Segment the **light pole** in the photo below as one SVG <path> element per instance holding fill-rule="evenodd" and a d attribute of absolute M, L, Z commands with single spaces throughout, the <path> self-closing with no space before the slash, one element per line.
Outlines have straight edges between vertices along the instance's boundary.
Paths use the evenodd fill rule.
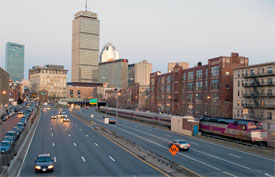
<path fill-rule="evenodd" d="M 117 107 L 116 112 L 116 120 L 118 116 L 118 98 L 120 97 L 118 97 L 120 94 L 117 89 L 117 98 L 116 102 L 117 100 L 116 105 L 116 109 Z"/>

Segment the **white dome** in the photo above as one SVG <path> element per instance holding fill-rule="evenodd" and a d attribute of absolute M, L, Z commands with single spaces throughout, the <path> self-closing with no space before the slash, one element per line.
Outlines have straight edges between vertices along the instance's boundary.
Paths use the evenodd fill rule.
<path fill-rule="evenodd" d="M 99 62 L 103 62 L 112 61 L 118 59 L 119 59 L 118 51 L 116 49 L 113 44 L 109 43 L 107 43 L 102 49 L 100 53 L 100 55 Z"/>

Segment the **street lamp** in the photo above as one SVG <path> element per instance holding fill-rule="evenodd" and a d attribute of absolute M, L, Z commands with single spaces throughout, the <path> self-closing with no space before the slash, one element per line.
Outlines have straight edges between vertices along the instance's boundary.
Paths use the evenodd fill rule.
<path fill-rule="evenodd" d="M 3 96 L 4 95 L 7 93 L 4 89 L 2 92 Z"/>
<path fill-rule="evenodd" d="M 118 116 L 118 96 L 120 96 L 120 94 L 117 90 L 117 99 L 116 108 L 117 106 L 116 113 L 116 120 Z"/>

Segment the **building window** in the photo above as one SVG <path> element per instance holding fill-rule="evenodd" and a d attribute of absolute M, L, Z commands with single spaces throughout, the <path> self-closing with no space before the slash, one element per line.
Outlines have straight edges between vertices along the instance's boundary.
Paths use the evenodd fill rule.
<path fill-rule="evenodd" d="M 196 101 L 202 101 L 202 93 L 196 93 Z"/>
<path fill-rule="evenodd" d="M 171 76 L 169 74 L 167 77 L 167 83 L 170 83 L 171 79 Z"/>
<path fill-rule="evenodd" d="M 164 93 L 165 91 L 165 86 L 163 86 L 165 85 L 161 86 L 161 92 Z"/>
<path fill-rule="evenodd" d="M 205 84 L 205 90 L 208 90 L 208 81 L 206 79 Z"/>
<path fill-rule="evenodd" d="M 240 91 L 238 89 L 238 96 L 240 96 Z"/>
<path fill-rule="evenodd" d="M 183 76 L 183 81 L 186 81 L 186 73 L 184 71 Z"/>
<path fill-rule="evenodd" d="M 272 67 L 268 67 L 268 74 L 274 73 L 273 72 L 273 68 Z"/>
<path fill-rule="evenodd" d="M 170 92 L 170 85 L 167 85 L 166 88 L 166 92 Z"/>
<path fill-rule="evenodd" d="M 267 91 L 267 95 L 270 96 L 272 96 L 272 89 L 268 89 Z"/>
<path fill-rule="evenodd" d="M 230 72 L 226 72 L 226 76 L 229 76 L 230 74 Z"/>
<path fill-rule="evenodd" d="M 202 77 L 202 70 L 197 70 L 196 73 L 196 79 L 201 79 Z"/>
<path fill-rule="evenodd" d="M 161 84 L 164 84 L 165 82 L 165 77 L 162 77 L 161 80 Z"/>
<path fill-rule="evenodd" d="M 77 97 L 80 98 L 81 97 L 81 93 L 80 90 L 77 90 Z"/>
<path fill-rule="evenodd" d="M 267 120 L 272 120 L 272 112 L 267 112 Z"/>
<path fill-rule="evenodd" d="M 188 85 L 188 91 L 193 91 L 193 82 L 189 82 Z"/>
<path fill-rule="evenodd" d="M 251 69 L 250 71 L 250 75 L 253 76 L 254 74 L 254 69 Z"/>
<path fill-rule="evenodd" d="M 188 94 L 187 97 L 187 101 L 189 102 L 193 102 L 193 94 Z"/>
<path fill-rule="evenodd" d="M 242 69 L 242 78 L 244 75 L 244 71 Z"/>
<path fill-rule="evenodd" d="M 240 77 L 240 71 L 238 71 L 238 77 Z"/>
<path fill-rule="evenodd" d="M 214 77 L 219 76 L 219 71 L 220 67 L 218 66 L 215 66 L 211 67 L 211 76 Z"/>
<path fill-rule="evenodd" d="M 240 115 L 240 111 L 238 109 L 237 113 L 237 117 L 241 116 Z"/>
<path fill-rule="evenodd" d="M 211 90 L 218 90 L 219 88 L 219 80 L 217 79 L 213 80 L 211 80 Z"/>
<path fill-rule="evenodd" d="M 242 88 L 244 85 L 244 80 L 242 80 Z"/>
<path fill-rule="evenodd" d="M 200 82 L 196 82 L 196 90 L 202 90 L 202 81 L 198 81 Z"/>
<path fill-rule="evenodd" d="M 248 70 L 245 71 L 245 76 L 248 76 Z"/>
<path fill-rule="evenodd" d="M 272 85 L 272 78 L 268 78 L 268 85 Z"/>
<path fill-rule="evenodd" d="M 73 97 L 73 90 L 70 90 L 70 97 Z"/>
<path fill-rule="evenodd" d="M 205 79 L 209 78 L 208 77 L 208 68 L 206 68 L 205 71 Z"/>
<path fill-rule="evenodd" d="M 240 80 L 238 80 L 238 87 L 240 87 Z"/>
<path fill-rule="evenodd" d="M 189 72 L 188 73 L 188 80 L 193 80 L 194 78 L 194 73 L 195 72 L 191 71 Z"/>
<path fill-rule="evenodd" d="M 186 91 L 185 90 L 185 83 L 183 83 L 182 88 L 182 92 Z"/>

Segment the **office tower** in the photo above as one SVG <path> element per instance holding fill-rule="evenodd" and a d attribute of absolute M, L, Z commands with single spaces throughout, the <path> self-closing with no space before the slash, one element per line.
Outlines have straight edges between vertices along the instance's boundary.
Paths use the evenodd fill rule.
<path fill-rule="evenodd" d="M 72 78 L 72 82 L 98 82 L 98 69 L 99 47 L 99 25 L 98 14 L 86 11 L 80 11 L 74 15 L 74 18 L 72 28 Z"/>
<path fill-rule="evenodd" d="M 9 74 L 10 80 L 16 81 L 20 81 L 23 80 L 24 76 L 24 45 L 8 42 L 6 44 L 6 55 L 5 68 L 6 70 Z"/>
<path fill-rule="evenodd" d="M 124 89 L 128 87 L 128 60 L 126 59 L 120 59 L 116 60 L 107 62 L 103 62 L 99 64 L 99 81 L 102 83 L 108 83 L 108 87 L 113 88 L 119 88 Z"/>
<path fill-rule="evenodd" d="M 134 76 L 135 74 L 134 82 L 137 83 L 138 83 L 143 86 L 149 86 L 150 84 L 150 75 L 152 71 L 152 64 L 147 62 L 146 60 L 141 61 L 143 62 L 136 63 L 134 67 L 135 67 L 135 72 Z"/>
<path fill-rule="evenodd" d="M 101 51 L 99 60 L 101 61 L 99 61 L 100 63 L 103 62 L 112 61 L 118 59 L 119 59 L 118 51 L 116 49 L 113 44 L 109 43 L 107 43 L 102 49 Z"/>

